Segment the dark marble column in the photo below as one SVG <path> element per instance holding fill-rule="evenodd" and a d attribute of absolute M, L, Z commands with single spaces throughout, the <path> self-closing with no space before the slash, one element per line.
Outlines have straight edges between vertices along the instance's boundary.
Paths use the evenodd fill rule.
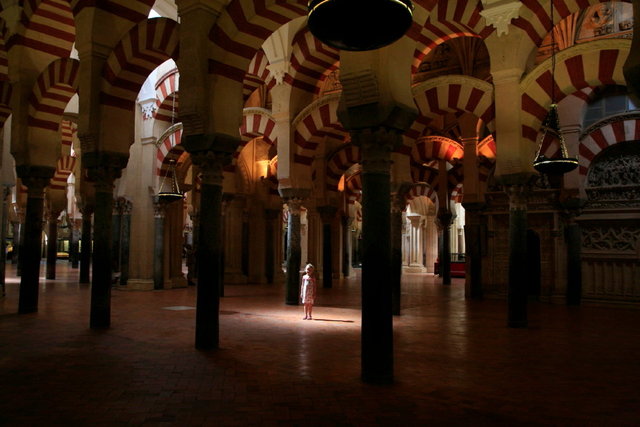
<path fill-rule="evenodd" d="M 188 254 L 187 260 L 188 274 L 188 285 L 195 285 L 197 282 L 197 256 L 199 228 L 199 211 L 194 207 L 193 211 L 190 215 L 193 229 L 192 234 L 192 243 L 191 254 Z"/>
<path fill-rule="evenodd" d="M 508 278 L 508 327 L 523 328 L 528 326 L 527 311 L 527 289 L 526 282 L 521 275 L 527 270 L 527 200 L 528 186 L 519 184 L 506 185 L 509 201 L 509 255 Z"/>
<path fill-rule="evenodd" d="M 393 383 L 393 328 L 392 305 L 391 272 L 391 217 L 390 213 L 391 197 L 390 171 L 391 165 L 391 151 L 399 142 L 400 134 L 381 127 L 374 130 L 351 131 L 352 141 L 361 148 L 362 168 L 362 212 L 363 220 L 361 258 L 362 262 L 362 295 L 361 360 L 363 381 L 374 383 Z"/>
<path fill-rule="evenodd" d="M 8 196 L 10 193 L 10 188 L 3 185 L 2 192 L 2 222 L 0 225 L 0 286 L 2 290 L 0 295 L 5 296 L 6 292 L 5 284 L 6 264 L 6 253 L 7 247 L 6 243 L 8 222 Z"/>
<path fill-rule="evenodd" d="M 153 203 L 154 209 L 154 254 L 153 271 L 154 289 L 157 290 L 163 289 L 164 285 L 164 230 L 165 208 L 165 204 L 156 197 L 155 195 Z"/>
<path fill-rule="evenodd" d="M 70 233 L 70 254 L 69 254 L 71 266 L 73 269 L 77 269 L 79 266 L 79 242 L 80 234 L 79 225 L 81 228 L 81 224 L 77 224 L 76 220 L 70 220 L 72 221 Z"/>
<path fill-rule="evenodd" d="M 61 212 L 50 212 L 47 216 L 48 228 L 46 272 L 46 279 L 51 280 L 55 280 L 56 278 L 57 246 L 58 234 L 58 217 Z"/>
<path fill-rule="evenodd" d="M 241 256 L 241 270 L 243 275 L 249 276 L 249 247 L 250 243 L 249 222 L 249 213 L 245 208 L 242 212 L 242 226 L 241 231 L 242 237 Z"/>
<path fill-rule="evenodd" d="M 120 271 L 121 269 L 120 282 L 120 286 L 126 286 L 128 282 L 129 272 L 130 239 L 131 218 L 132 206 L 133 206 L 131 201 L 126 199 L 122 199 L 121 204 L 122 213 L 121 228 L 121 239 L 120 262 Z"/>
<path fill-rule="evenodd" d="M 322 223 L 323 235 L 323 283 L 323 288 L 332 288 L 333 268 L 332 234 L 332 230 L 331 226 L 337 212 L 337 208 L 330 206 L 323 206 L 317 208 L 321 218 Z"/>
<path fill-rule="evenodd" d="M 22 261 L 22 273 L 20 287 L 18 312 L 22 314 L 27 313 L 38 312 L 38 293 L 40 266 L 42 249 L 43 214 L 44 206 L 44 191 L 55 171 L 55 168 L 43 167 L 33 167 L 25 166 L 17 168 L 18 175 L 22 180 L 23 184 L 28 187 L 28 194 L 25 221 L 24 237 L 21 257 Z"/>
<path fill-rule="evenodd" d="M 443 285 L 451 285 L 451 246 L 450 227 L 452 223 L 453 217 L 452 213 L 447 210 L 440 210 L 437 215 L 437 220 L 442 230 L 442 238 L 441 242 L 442 246 L 439 267 L 439 273 L 442 278 Z"/>
<path fill-rule="evenodd" d="M 299 274 L 301 266 L 301 209 L 303 201 L 309 196 L 310 191 L 302 189 L 279 189 L 281 195 L 288 207 L 287 248 L 286 271 L 286 288 L 285 303 L 289 305 L 299 305 Z"/>
<path fill-rule="evenodd" d="M 351 238 L 350 226 L 352 219 L 347 215 L 345 214 L 341 216 L 342 236 L 342 271 L 343 277 L 348 277 L 350 273 L 350 254 L 350 246 L 349 242 Z"/>
<path fill-rule="evenodd" d="M 89 284 L 91 276 L 92 242 L 92 218 L 94 210 L 93 206 L 86 205 L 81 208 L 82 218 L 81 246 L 80 261 L 79 283 L 84 284 Z"/>
<path fill-rule="evenodd" d="M 391 209 L 391 278 L 392 300 L 392 315 L 400 315 L 401 311 L 401 288 L 402 266 L 402 235 L 403 215 L 406 205 L 405 192 L 398 192 L 392 196 Z"/>
<path fill-rule="evenodd" d="M 111 257 L 112 267 L 112 273 L 119 276 L 120 270 L 121 231 L 121 223 L 122 215 L 121 200 L 123 200 L 119 198 L 113 202 L 112 223 L 111 231 L 112 233 L 112 242 L 111 247 L 112 253 Z"/>
<path fill-rule="evenodd" d="M 483 299 L 482 270 L 482 262 L 483 232 L 482 217 L 481 213 L 486 205 L 479 203 L 469 203 L 464 205 L 465 211 L 465 225 L 464 229 L 465 235 L 465 246 L 466 252 L 465 257 L 466 261 L 465 288 L 466 297 L 472 299 Z"/>
<path fill-rule="evenodd" d="M 12 241 L 13 248 L 13 252 L 11 262 L 13 265 L 17 265 L 19 261 L 21 242 L 21 235 L 22 225 L 19 221 L 17 222 L 12 222 L 12 226 L 13 242 Z"/>
<path fill-rule="evenodd" d="M 281 210 L 273 209 L 265 209 L 266 225 L 266 231 L 265 272 L 267 283 L 272 284 L 274 283 L 276 256 L 275 258 L 276 246 L 275 244 L 276 240 L 277 224 L 281 217 Z"/>
<path fill-rule="evenodd" d="M 95 329 L 104 329 L 110 327 L 111 313 L 112 263 L 112 240 L 113 188 L 115 179 L 120 178 L 122 167 L 126 166 L 126 156 L 118 156 L 111 161 L 105 153 L 101 162 L 88 170 L 89 180 L 93 182 L 95 190 L 94 237 L 92 270 L 90 328 Z M 83 161 L 86 162 L 83 154 Z"/>
<path fill-rule="evenodd" d="M 224 152 L 208 150 L 191 152 L 192 161 L 195 165 L 199 166 L 202 174 L 201 199 L 199 217 L 199 232 L 197 257 L 198 267 L 197 299 L 196 306 L 196 329 L 195 344 L 196 348 L 204 350 L 219 348 L 219 297 L 221 282 L 220 261 L 221 257 L 222 203 L 223 167 L 231 161 L 231 152 Z"/>
<path fill-rule="evenodd" d="M 580 215 L 585 204 L 585 200 L 577 198 L 569 198 L 562 203 L 565 210 L 564 221 L 565 219 L 565 235 L 567 262 L 567 278 L 566 305 L 580 305 L 582 293 L 582 264 L 581 257 L 582 241 L 581 228 L 576 219 Z"/>

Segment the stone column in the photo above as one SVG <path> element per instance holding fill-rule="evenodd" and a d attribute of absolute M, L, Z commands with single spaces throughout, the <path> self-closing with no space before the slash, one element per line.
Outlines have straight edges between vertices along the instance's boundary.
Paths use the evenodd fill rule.
<path fill-rule="evenodd" d="M 192 259 L 188 266 L 188 280 L 189 284 L 194 285 L 197 283 L 198 272 L 198 265 L 197 256 L 198 250 L 199 228 L 199 210 L 195 206 L 191 215 L 190 215 L 193 227 Z"/>
<path fill-rule="evenodd" d="M 323 236 L 322 243 L 323 263 L 322 267 L 323 275 L 323 288 L 332 288 L 333 268 L 332 233 L 332 223 L 335 218 L 337 212 L 337 208 L 330 206 L 317 207 L 318 212 L 320 215 L 322 223 Z"/>
<path fill-rule="evenodd" d="M 393 382 L 393 333 L 391 271 L 391 217 L 390 213 L 391 197 L 390 171 L 391 167 L 391 151 L 399 142 L 400 134 L 380 126 L 376 129 L 366 129 L 351 132 L 353 142 L 360 147 L 362 162 L 362 211 L 363 219 L 362 242 L 362 341 L 362 377 L 365 382 L 388 383 Z"/>
<path fill-rule="evenodd" d="M 465 258 L 466 262 L 465 287 L 465 297 L 472 299 L 482 299 L 483 295 L 482 276 L 482 247 L 483 243 L 482 222 L 482 217 L 481 213 L 485 206 L 484 204 L 476 203 L 464 203 L 465 213 L 465 224 L 464 228 L 465 236 Z"/>
<path fill-rule="evenodd" d="M 22 228 L 22 224 L 18 221 L 16 222 L 12 222 L 13 246 L 12 264 L 17 265 L 19 260 L 21 243 Z"/>
<path fill-rule="evenodd" d="M 46 269 L 46 279 L 51 280 L 56 280 L 57 245 L 58 235 L 58 217 L 61 212 L 50 212 L 47 216 L 48 226 L 47 254 Z"/>
<path fill-rule="evenodd" d="M 55 172 L 55 168 L 31 166 L 16 167 L 19 176 L 28 188 L 28 193 L 22 251 L 21 255 L 22 273 L 20 285 L 18 312 L 22 314 L 27 313 L 38 312 L 38 291 L 41 255 L 42 251 L 43 212 L 44 208 L 44 190 Z"/>
<path fill-rule="evenodd" d="M 309 196 L 310 191 L 305 189 L 289 189 L 279 189 L 281 195 L 288 207 L 289 212 L 288 221 L 287 244 L 285 303 L 289 305 L 298 305 L 299 301 L 299 274 L 301 267 L 301 209 L 303 201 Z"/>
<path fill-rule="evenodd" d="M 341 217 L 342 233 L 342 269 L 343 277 L 348 278 L 351 274 L 351 261 L 350 257 L 351 253 L 351 235 L 350 226 L 353 219 L 344 213 Z"/>
<path fill-rule="evenodd" d="M 131 201 L 123 198 L 121 201 L 122 218 L 121 219 L 121 233 L 120 268 L 121 272 L 120 279 L 120 286 L 126 286 L 129 278 L 129 264 L 130 242 L 131 219 L 132 205 Z"/>
<path fill-rule="evenodd" d="M 116 166 L 106 154 L 101 162 L 88 170 L 90 181 L 94 182 L 95 193 L 94 238 L 92 268 L 91 302 L 90 325 L 91 329 L 104 329 L 110 327 L 112 274 L 112 252 L 111 241 L 112 235 L 113 189 L 115 179 L 120 177 L 122 168 L 126 163 L 126 157 L 118 155 Z"/>
<path fill-rule="evenodd" d="M 281 211 L 274 209 L 265 209 L 266 225 L 266 234 L 265 267 L 265 275 L 268 284 L 273 284 L 275 275 L 276 263 L 276 259 L 275 255 L 276 251 L 276 235 L 279 239 L 279 234 L 277 234 L 277 226 L 279 223 L 281 216 Z"/>
<path fill-rule="evenodd" d="M 508 327 L 523 328 L 528 326 L 527 313 L 527 291 L 526 282 L 522 276 L 527 270 L 527 201 L 528 187 L 523 184 L 512 184 L 505 186 L 509 197 L 509 256 L 508 279 Z"/>
<path fill-rule="evenodd" d="M 405 192 L 398 192 L 392 196 L 391 209 L 391 228 L 390 232 L 391 246 L 391 279 L 392 301 L 392 315 L 400 315 L 401 309 L 401 290 L 402 264 L 402 232 L 403 212 L 406 206 Z"/>
<path fill-rule="evenodd" d="M 223 167 L 231 161 L 231 152 L 224 152 L 209 150 L 191 152 L 192 161 L 199 167 L 202 173 L 201 199 L 199 216 L 198 261 L 198 274 L 196 312 L 196 329 L 195 344 L 196 348 L 204 350 L 219 348 L 219 297 L 222 276 L 221 271 L 221 263 L 222 241 L 221 237 L 222 225 L 222 201 Z"/>
<path fill-rule="evenodd" d="M 582 246 L 580 226 L 576 220 L 585 204 L 585 200 L 579 199 L 570 199 L 563 202 L 565 210 L 565 236 L 567 256 L 567 284 L 566 305 L 580 305 L 582 292 L 582 271 L 581 252 Z"/>
<path fill-rule="evenodd" d="M 249 222 L 249 214 L 246 206 L 242 211 L 241 218 L 242 216 L 241 237 L 241 271 L 244 276 L 249 276 L 249 247 L 250 243 Z"/>
<path fill-rule="evenodd" d="M 77 269 L 79 266 L 79 248 L 80 232 L 81 222 L 73 219 L 71 221 L 70 239 L 71 237 L 70 248 L 70 261 L 72 269 Z"/>
<path fill-rule="evenodd" d="M 153 272 L 154 288 L 156 290 L 164 289 L 164 267 L 163 263 L 164 257 L 164 230 L 165 206 L 163 202 L 159 200 L 157 196 L 153 196 L 154 216 L 154 260 L 153 264 L 154 268 Z"/>
<path fill-rule="evenodd" d="M 10 193 L 10 188 L 6 186 L 3 186 L 2 191 L 2 222 L 0 225 L 0 286 L 2 289 L 2 296 L 5 296 L 6 292 L 5 284 L 6 264 L 6 244 L 8 220 L 8 196 Z"/>
<path fill-rule="evenodd" d="M 452 213 L 447 210 L 440 210 L 437 215 L 437 220 L 442 230 L 441 251 L 441 255 L 439 265 L 439 270 L 443 285 L 451 285 L 451 240 L 450 227 L 452 223 L 453 217 Z"/>
<path fill-rule="evenodd" d="M 79 283 L 84 284 L 90 283 L 91 262 L 92 254 L 92 218 L 94 210 L 93 206 L 86 205 L 81 208 L 82 218 L 82 225 L 81 242 L 82 242 L 80 258 L 80 262 Z"/>
<path fill-rule="evenodd" d="M 112 274 L 119 276 L 120 270 L 121 231 L 121 221 L 122 217 L 121 198 L 113 201 L 112 224 L 112 253 L 111 257 L 112 267 Z"/>

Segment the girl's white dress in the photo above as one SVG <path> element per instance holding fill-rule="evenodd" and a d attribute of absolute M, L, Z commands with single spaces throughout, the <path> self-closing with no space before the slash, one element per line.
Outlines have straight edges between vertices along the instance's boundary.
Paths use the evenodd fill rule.
<path fill-rule="evenodd" d="M 316 290 L 316 281 L 314 277 L 311 277 L 307 274 L 305 274 L 302 279 L 301 292 L 301 302 L 304 304 L 312 304 L 315 302 Z"/>

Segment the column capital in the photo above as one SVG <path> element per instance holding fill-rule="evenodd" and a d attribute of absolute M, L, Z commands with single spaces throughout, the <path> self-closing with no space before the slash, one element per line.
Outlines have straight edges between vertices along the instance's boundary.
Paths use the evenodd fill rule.
<path fill-rule="evenodd" d="M 530 186 L 526 184 L 514 184 L 505 186 L 505 190 L 509 198 L 509 210 L 526 210 L 528 197 L 531 190 Z"/>
<path fill-rule="evenodd" d="M 157 196 L 153 196 L 153 200 L 154 218 L 164 218 L 165 214 L 166 207 L 166 203 L 160 201 L 158 197 Z"/>
<path fill-rule="evenodd" d="M 131 215 L 132 210 L 133 206 L 133 202 L 127 198 L 121 197 L 119 198 L 118 199 L 118 203 L 120 206 L 122 215 Z"/>
<path fill-rule="evenodd" d="M 441 228 L 449 227 L 452 224 L 454 216 L 452 212 L 444 210 L 442 210 L 437 213 L 436 218 L 436 225 Z"/>
<path fill-rule="evenodd" d="M 56 169 L 54 167 L 25 165 L 16 166 L 16 172 L 18 176 L 22 181 L 23 185 L 27 186 L 28 190 L 28 198 L 44 198 L 44 189 L 49 185 L 50 181 L 54 174 Z"/>
<path fill-rule="evenodd" d="M 364 173 L 385 173 L 389 175 L 392 163 L 391 153 L 401 142 L 402 135 L 396 130 L 383 127 L 369 128 L 351 131 L 352 143 L 361 148 L 361 161 Z"/>
<path fill-rule="evenodd" d="M 190 152 L 193 164 L 199 167 L 202 177 L 202 184 L 222 186 L 223 178 L 223 167 L 231 163 L 232 156 L 231 153 L 223 152 L 219 152 L 211 150 Z"/>
<path fill-rule="evenodd" d="M 326 206 L 321 206 L 316 209 L 320 215 L 323 224 L 327 224 L 332 222 L 335 217 L 338 210 L 337 208 L 333 206 L 328 205 Z"/>
<path fill-rule="evenodd" d="M 288 204 L 294 203 L 301 204 L 305 200 L 309 198 L 311 194 L 311 190 L 302 188 L 279 188 L 279 193 L 284 202 Z"/>

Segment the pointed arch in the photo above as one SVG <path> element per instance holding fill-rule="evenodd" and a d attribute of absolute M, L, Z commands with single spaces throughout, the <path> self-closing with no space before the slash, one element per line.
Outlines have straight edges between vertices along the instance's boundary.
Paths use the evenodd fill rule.
<path fill-rule="evenodd" d="M 177 161 L 184 151 L 184 148 L 180 145 L 181 143 L 182 132 L 183 128 L 181 123 L 178 123 L 165 131 L 160 137 L 157 142 L 156 161 L 156 174 L 159 176 L 166 176 L 169 166 L 171 160 Z"/>
<path fill-rule="evenodd" d="M 179 105 L 179 98 L 178 94 L 179 90 L 179 72 L 177 68 L 175 68 L 162 76 L 156 84 L 156 109 L 153 114 L 154 119 L 170 123 L 176 118 Z"/>
<path fill-rule="evenodd" d="M 331 155 L 327 162 L 326 181 L 326 189 L 330 191 L 338 191 L 338 184 L 344 173 L 355 164 L 360 163 L 361 159 L 360 148 L 351 143 L 347 143 L 340 147 L 340 149 Z"/>
<path fill-rule="evenodd" d="M 243 100 L 246 102 L 250 95 L 261 86 L 267 84 L 268 79 L 272 83 L 274 82 L 270 78 L 270 74 L 267 67 L 269 63 L 264 51 L 261 47 L 256 53 L 250 63 L 243 80 Z"/>

